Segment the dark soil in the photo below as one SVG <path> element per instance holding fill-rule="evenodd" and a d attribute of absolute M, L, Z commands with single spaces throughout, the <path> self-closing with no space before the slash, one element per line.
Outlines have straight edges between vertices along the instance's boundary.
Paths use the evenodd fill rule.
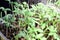
<path fill-rule="evenodd" d="M 19 32 L 19 28 L 18 27 L 14 28 L 10 27 L 6 27 L 4 24 L 0 24 L 1 28 L 0 26 L 0 30 L 4 35 L 5 36 L 9 39 L 11 40 L 15 40 L 14 36 L 16 36 Z"/>

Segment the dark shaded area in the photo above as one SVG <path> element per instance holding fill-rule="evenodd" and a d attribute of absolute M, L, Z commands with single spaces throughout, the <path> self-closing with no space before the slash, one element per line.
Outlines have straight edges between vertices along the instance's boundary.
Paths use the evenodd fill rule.
<path fill-rule="evenodd" d="M 10 6 L 9 2 L 4 0 L 0 0 L 0 7 L 10 8 Z"/>
<path fill-rule="evenodd" d="M 4 0 L 0 0 L 0 7 L 2 7 L 12 9 L 11 4 L 9 4 L 9 2 Z M 3 18 L 5 15 L 4 11 L 0 9 L 0 13 L 1 11 L 2 13 Z M 12 14 L 12 11 L 7 11 L 7 14 Z"/>

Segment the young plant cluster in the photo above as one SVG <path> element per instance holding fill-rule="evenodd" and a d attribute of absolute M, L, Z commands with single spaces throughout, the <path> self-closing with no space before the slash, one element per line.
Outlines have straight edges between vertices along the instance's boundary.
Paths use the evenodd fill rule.
<path fill-rule="evenodd" d="M 3 23 L 5 23 L 6 27 L 10 27 L 10 26 L 14 28 L 19 28 L 19 32 L 15 35 L 14 36 L 15 40 L 60 40 L 60 24 L 59 26 L 60 22 L 60 12 L 57 12 L 56 8 L 52 8 L 48 6 L 41 3 L 39 3 L 35 5 L 31 5 L 32 8 L 29 8 L 28 4 L 24 2 L 21 4 L 16 3 L 18 2 L 13 2 L 14 6 L 14 10 L 12 10 L 13 14 L 7 14 L 6 12 L 7 15 L 3 17 L 0 18 L 3 19 Z"/>

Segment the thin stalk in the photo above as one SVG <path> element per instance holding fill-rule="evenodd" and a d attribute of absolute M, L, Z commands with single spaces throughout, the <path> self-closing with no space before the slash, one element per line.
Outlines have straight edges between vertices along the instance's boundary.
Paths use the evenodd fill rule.
<path fill-rule="evenodd" d="M 8 37 L 8 28 L 6 28 L 6 37 Z"/>
<path fill-rule="evenodd" d="M 5 12 L 5 15 L 7 15 L 6 9 L 4 12 Z"/>
<path fill-rule="evenodd" d="M 11 3 L 11 7 L 12 9 L 11 10 L 14 17 L 15 17 L 15 15 L 13 11 L 14 8 L 12 7 L 14 7 L 12 3 L 10 2 Z"/>
<path fill-rule="evenodd" d="M 2 18 L 2 11 L 0 17 Z"/>

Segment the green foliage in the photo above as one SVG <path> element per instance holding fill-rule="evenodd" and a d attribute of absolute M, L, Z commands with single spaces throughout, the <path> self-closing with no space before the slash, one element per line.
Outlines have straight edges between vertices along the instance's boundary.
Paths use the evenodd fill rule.
<path fill-rule="evenodd" d="M 52 8 L 40 3 L 38 3 L 37 5 L 32 5 L 32 8 L 31 9 L 27 8 L 25 9 L 25 7 L 23 7 L 23 4 L 22 7 L 23 7 L 22 10 L 21 9 L 19 9 L 19 7 L 18 8 L 20 12 L 20 14 L 24 15 L 24 17 L 23 18 L 20 18 L 20 21 L 23 21 L 19 23 L 22 24 L 22 27 L 24 25 L 24 28 L 25 26 L 28 25 L 28 27 L 27 30 L 25 29 L 26 30 L 26 33 L 25 34 L 26 36 L 24 38 L 26 38 L 26 40 L 36 40 L 37 39 L 37 40 L 44 40 L 44 39 L 47 40 L 47 39 L 49 36 L 53 36 L 53 39 L 59 40 L 58 34 L 57 34 L 57 26 L 56 26 L 57 22 L 60 22 L 59 20 L 60 20 L 59 16 L 60 17 L 60 14 L 58 13 L 56 9 Z M 35 23 L 37 23 L 37 25 L 39 25 L 39 27 L 37 26 L 35 27 Z M 48 34 L 47 38 L 43 35 Z M 49 30 L 49 33 L 46 33 L 46 30 Z M 18 11 L 14 11 L 17 14 Z M 16 37 L 21 36 L 19 35 Z M 58 38 L 56 38 L 56 35 Z M 16 8 L 15 10 L 17 10 Z M 27 36 L 29 37 L 27 38 Z M 21 23 L 24 22 L 24 23 Z M 23 8 L 24 8 L 24 9 Z M 18 14 L 19 15 L 19 14 Z M 22 19 L 22 20 L 21 20 Z M 30 26 L 31 26 L 31 27 Z M 37 28 L 38 27 L 38 28 Z M 23 35 L 22 35 L 23 36 Z"/>
<path fill-rule="evenodd" d="M 54 4 L 60 8 L 60 0 L 56 1 L 58 2 L 54 2 L 56 3 Z"/>
<path fill-rule="evenodd" d="M 60 12 L 57 12 L 57 10 L 53 8 L 48 6 L 41 3 L 39 3 L 35 5 L 31 5 L 32 7 L 33 8 L 29 8 L 28 4 L 24 2 L 22 3 L 24 4 L 19 4 L 16 2 L 14 2 L 14 8 L 13 12 L 15 12 L 11 15 L 12 14 L 7 14 L 7 15 L 3 17 L 3 20 L 7 23 L 8 23 L 7 27 L 9 25 L 13 25 L 15 27 L 17 27 L 12 24 L 11 23 L 17 22 L 19 27 L 20 27 L 20 31 L 15 37 L 16 40 L 19 40 L 17 39 L 23 37 L 27 40 L 46 40 L 51 36 L 52 36 L 54 40 L 60 40 L 60 36 L 59 38 L 60 35 L 56 34 L 58 33 L 58 30 L 60 31 L 60 29 L 59 29 L 58 29 L 60 26 L 57 24 L 60 24 Z M 19 21 L 14 21 L 17 19 Z M 17 16 L 19 17 L 16 17 Z M 37 24 L 37 25 L 36 26 L 36 24 Z M 46 35 L 46 36 L 45 37 L 45 35 Z M 52 40 L 52 39 L 51 38 L 51 40 Z"/>
<path fill-rule="evenodd" d="M 4 11 L 5 15 L 7 15 L 7 11 L 12 11 L 8 8 L 0 7 L 0 9 Z"/>

